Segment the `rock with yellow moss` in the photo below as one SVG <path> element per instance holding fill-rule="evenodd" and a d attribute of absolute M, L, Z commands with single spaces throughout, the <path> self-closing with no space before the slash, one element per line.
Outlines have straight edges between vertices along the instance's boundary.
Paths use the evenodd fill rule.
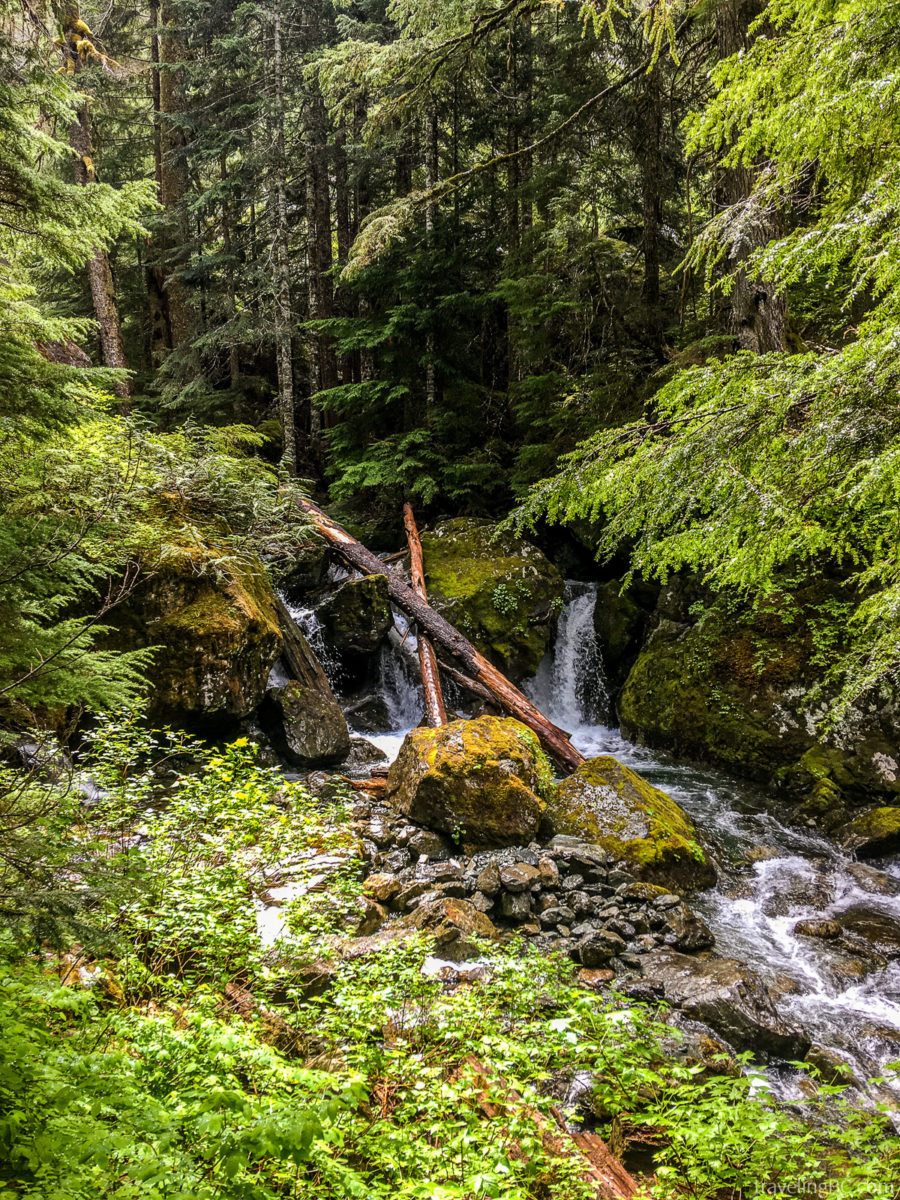
<path fill-rule="evenodd" d="M 437 728 L 415 728 L 407 736 L 387 779 L 387 800 L 415 822 L 447 834 L 468 846 L 498 846 L 528 843 L 536 836 L 545 808 L 539 792 L 548 782 L 548 766 L 533 733 L 514 719 L 485 716 L 470 721 L 458 720 Z"/>
<path fill-rule="evenodd" d="M 264 697 L 268 676 L 283 647 L 271 587 L 261 562 L 254 557 L 242 562 L 223 558 L 210 547 L 192 548 L 162 561 L 111 615 L 116 646 L 123 648 L 159 647 L 149 677 L 149 718 L 158 725 L 167 723 L 210 728 L 225 726 L 251 714 Z"/>
<path fill-rule="evenodd" d="M 673 799 L 611 756 L 600 756 L 589 760 L 556 787 L 548 803 L 547 817 L 556 834 L 576 835 L 586 842 L 599 844 L 624 863 L 635 878 L 686 892 L 712 886 L 717 879 L 692 820 Z"/>
<path fill-rule="evenodd" d="M 421 535 L 430 604 L 458 628 L 511 679 L 520 680 L 534 674 L 549 647 L 562 604 L 564 586 L 562 576 L 539 548 L 509 533 L 500 533 L 492 523 L 466 517 L 441 522 L 434 530 Z"/>

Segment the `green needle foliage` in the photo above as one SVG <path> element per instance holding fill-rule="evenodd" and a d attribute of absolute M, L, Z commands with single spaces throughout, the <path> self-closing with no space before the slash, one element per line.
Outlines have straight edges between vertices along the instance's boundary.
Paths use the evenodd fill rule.
<path fill-rule="evenodd" d="M 834 672 L 841 685 L 838 712 L 863 691 L 900 675 L 900 558 L 898 554 L 900 287 L 900 119 L 900 5 L 859 1 L 822 3 L 780 0 L 768 5 L 751 50 L 721 65 L 714 76 L 718 94 L 689 124 L 694 148 L 717 151 L 731 167 L 758 168 L 755 194 L 716 217 L 691 250 L 692 263 L 709 267 L 712 282 L 728 292 L 733 280 L 730 259 L 752 221 L 779 212 L 784 232 L 756 253 L 751 269 L 805 303 L 811 288 L 843 295 L 845 317 L 838 345 L 816 344 L 791 354 L 741 355 L 680 372 L 656 393 L 643 418 L 623 427 L 602 429 L 564 459 L 561 471 L 535 487 L 519 514 L 519 522 L 604 518 L 600 554 L 631 546 L 633 569 L 663 578 L 682 567 L 698 571 L 714 589 L 768 604 L 799 578 L 827 571 L 843 579 L 854 603 Z M 853 313 L 863 301 L 862 320 Z"/>

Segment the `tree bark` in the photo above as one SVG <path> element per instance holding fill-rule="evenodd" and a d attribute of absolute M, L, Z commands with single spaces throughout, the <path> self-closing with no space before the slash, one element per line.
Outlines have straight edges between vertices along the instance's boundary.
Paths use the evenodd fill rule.
<path fill-rule="evenodd" d="M 740 267 L 735 273 L 730 299 L 729 325 L 740 348 L 758 353 L 784 350 L 786 341 L 787 325 L 787 309 L 785 297 L 772 282 L 762 280 Z M 750 200 L 754 190 L 755 172 L 745 167 L 721 169 L 717 193 L 718 203 L 734 210 L 731 259 L 746 260 L 757 250 L 769 243 L 778 234 L 778 216 L 775 211 L 763 209 Z M 746 49 L 751 40 L 748 30 L 751 23 L 763 10 L 765 0 L 731 0 L 717 9 L 716 26 L 719 57 L 724 59 Z"/>
<path fill-rule="evenodd" d="M 151 367 L 155 369 L 161 365 L 172 346 L 172 338 L 168 307 L 168 297 L 165 287 L 164 250 L 159 238 L 147 238 L 148 258 L 146 273 L 146 283 L 149 314 L 149 346 Z M 151 90 L 154 169 L 157 202 L 163 204 L 163 174 L 162 151 L 160 48 L 159 29 L 159 0 L 151 0 L 149 9 L 151 72 Z"/>
<path fill-rule="evenodd" d="M 426 719 L 431 727 L 438 727 L 448 722 L 441 686 L 436 654 L 430 642 L 420 630 L 418 636 L 418 652 L 425 704 Z M 427 592 L 424 573 L 422 547 L 411 503 L 406 502 L 403 509 L 404 523 L 410 552 L 412 585 L 422 600 L 427 602 Z"/>
<path fill-rule="evenodd" d="M 87 265 L 88 277 L 103 362 L 108 367 L 128 370 L 128 365 L 113 278 L 108 255 L 105 249 L 97 247 Z M 76 181 L 84 187 L 96 179 L 88 109 L 86 99 L 79 108 L 76 119 L 69 124 L 70 143 L 75 154 L 74 171 Z M 77 4 L 69 4 L 66 8 L 63 21 L 65 37 L 63 53 L 77 76 L 83 65 L 83 52 L 80 48 L 86 39 L 76 25 L 82 25 Z M 116 383 L 113 390 L 118 397 L 126 400 L 134 393 L 131 378 Z M 91 44 L 91 54 L 96 53 Z"/>
<path fill-rule="evenodd" d="M 425 174 L 426 190 L 430 190 L 437 186 L 439 175 L 439 128 L 436 103 L 432 100 L 428 107 L 425 123 Z M 426 411 L 430 413 L 435 409 L 437 401 L 435 360 L 435 339 L 433 329 L 429 329 L 426 338 Z M 436 201 L 430 200 L 425 205 L 426 238 L 429 254 L 433 253 L 433 234 L 437 209 Z"/>
<path fill-rule="evenodd" d="M 274 308 L 275 340 L 280 420 L 282 435 L 282 461 L 289 475 L 297 475 L 297 454 L 291 330 L 292 320 L 286 189 L 286 162 L 281 24 L 281 12 L 278 6 L 272 16 L 273 56 L 273 80 L 275 92 L 274 135 L 275 162 L 274 167 L 274 213 L 272 254 L 275 266 Z"/>
<path fill-rule="evenodd" d="M 164 211 L 163 226 L 158 240 L 168 315 L 168 335 L 171 343 L 162 352 L 179 347 L 191 339 L 193 331 L 192 315 L 185 287 L 178 274 L 189 261 L 191 239 L 187 203 L 188 180 L 186 157 L 187 140 L 182 123 L 184 108 L 183 81 L 185 52 L 172 0 L 160 0 L 159 66 L 160 198 Z"/>
<path fill-rule="evenodd" d="M 661 180 L 662 170 L 662 101 L 660 85 L 660 68 L 658 63 L 643 82 L 644 94 L 641 106 L 641 166 L 644 274 L 642 288 L 642 298 L 646 309 L 648 329 L 656 350 L 660 349 L 662 338 L 662 324 L 660 306 L 660 235 L 662 220 Z"/>
<path fill-rule="evenodd" d="M 394 603 L 416 622 L 420 630 L 462 664 L 466 671 L 487 689 L 503 709 L 535 732 L 545 749 L 556 761 L 569 770 L 576 770 L 585 760 L 570 742 L 566 733 L 551 723 L 539 709 L 445 619 L 433 609 L 397 574 L 329 517 L 310 500 L 301 499 L 300 504 L 320 532 L 342 555 L 348 562 L 366 574 L 383 574 L 387 578 L 389 594 Z"/>
<path fill-rule="evenodd" d="M 275 606 L 283 641 L 282 654 L 293 677 L 299 681 L 327 695 L 333 695 L 332 690 L 320 662 L 306 639 L 298 629 L 286 606 L 280 598 L 276 596 Z"/>

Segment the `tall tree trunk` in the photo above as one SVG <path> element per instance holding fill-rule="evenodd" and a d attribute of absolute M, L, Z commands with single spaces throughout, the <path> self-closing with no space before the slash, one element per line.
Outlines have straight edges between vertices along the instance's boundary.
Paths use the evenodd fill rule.
<path fill-rule="evenodd" d="M 233 324 L 236 318 L 237 306 L 233 250 L 231 234 L 231 211 L 230 206 L 223 197 L 221 208 L 222 245 L 225 262 L 226 295 L 229 319 Z M 232 332 L 228 347 L 229 386 L 236 390 L 240 379 L 240 363 L 237 343 Z M 220 179 L 224 185 L 228 177 L 227 156 L 223 153 L 220 158 Z"/>
<path fill-rule="evenodd" d="M 295 475 L 297 470 L 297 453 L 291 332 L 292 314 L 288 244 L 289 234 L 286 193 L 286 156 L 284 120 L 283 65 L 281 11 L 280 4 L 275 7 L 272 16 L 273 59 L 272 63 L 275 104 L 273 133 L 275 154 L 273 174 L 275 210 L 274 214 L 272 254 L 275 266 L 274 315 L 279 407 L 283 444 L 282 461 L 289 474 Z"/>
<path fill-rule="evenodd" d="M 763 280 L 741 267 L 735 274 L 730 299 L 729 324 L 740 348 L 760 353 L 784 349 L 787 329 L 787 311 L 785 297 L 772 282 Z M 731 258 L 744 261 L 778 235 L 778 213 L 755 205 L 752 210 L 748 206 L 754 187 L 755 173 L 745 167 L 733 168 L 721 168 L 717 194 L 718 203 L 741 213 L 736 221 Z M 765 0 L 729 0 L 717 10 L 716 24 L 719 58 L 727 58 L 747 48 L 750 42 L 749 25 L 763 11 Z"/>
<path fill-rule="evenodd" d="M 98 246 L 86 266 L 103 361 L 106 366 L 119 369 L 129 369 L 108 253 Z M 79 107 L 76 119 L 69 124 L 70 145 L 75 153 L 74 170 L 76 181 L 84 187 L 96 179 L 88 109 L 86 97 Z M 91 43 L 89 52 L 83 45 L 88 40 L 84 34 L 77 4 L 71 3 L 66 6 L 63 23 L 65 37 L 64 54 L 71 66 L 73 74 L 79 74 L 83 66 L 85 53 L 96 53 Z M 130 378 L 115 384 L 115 395 L 127 400 L 134 392 Z"/>
<path fill-rule="evenodd" d="M 642 296 L 647 316 L 647 328 L 656 350 L 661 349 L 662 333 L 662 316 L 660 308 L 660 233 L 662 221 L 662 101 L 660 83 L 660 68 L 658 63 L 642 82 L 643 94 L 640 106 L 642 216 L 643 220 L 643 251 L 644 271 L 642 287 Z"/>
<path fill-rule="evenodd" d="M 178 348 L 191 340 L 193 333 L 192 312 L 185 287 L 178 275 L 189 262 L 191 236 L 187 204 L 188 180 L 186 156 L 187 139 L 183 127 L 185 105 L 184 90 L 184 73 L 185 49 L 178 23 L 177 4 L 172 0 L 161 0 L 159 42 L 160 192 L 160 199 L 164 210 L 159 242 L 161 265 L 168 312 L 169 349 Z"/>
<path fill-rule="evenodd" d="M 436 187 L 439 180 L 439 127 L 436 102 L 432 100 L 427 109 L 425 125 L 425 179 L 426 191 Z M 430 414 L 436 407 L 437 400 L 435 354 L 435 338 L 433 329 L 429 329 L 426 339 L 426 409 Z M 426 228 L 426 243 L 431 257 L 434 249 L 434 229 L 438 203 L 430 199 L 426 204 L 425 216 Z M 430 319 L 434 322 L 434 313 Z"/>
<path fill-rule="evenodd" d="M 328 147 L 328 124 L 325 106 L 317 81 L 313 78 L 308 85 L 303 113 L 305 149 L 307 241 L 307 280 L 309 317 L 311 321 L 328 321 L 334 314 L 331 269 L 333 264 L 331 206 Z M 312 398 L 318 392 L 333 388 L 338 382 L 337 363 L 331 338 L 317 329 L 310 337 L 310 417 L 310 446 L 314 460 L 320 468 L 326 455 L 322 436 L 325 420 L 321 408 Z M 330 16 L 327 6 L 308 3 L 303 10 L 306 24 L 306 51 L 311 54 L 322 45 Z"/>
<path fill-rule="evenodd" d="M 149 313 L 150 339 L 150 363 L 152 368 L 158 368 L 173 345 L 168 307 L 168 295 L 165 289 L 165 271 L 161 260 L 162 250 L 159 239 L 150 238 L 147 243 L 149 252 L 146 273 L 146 283 Z M 161 85 L 160 70 L 159 18 L 159 0 L 151 0 L 149 8 L 150 20 L 151 87 L 154 168 L 157 202 L 163 204 L 162 173 Z"/>

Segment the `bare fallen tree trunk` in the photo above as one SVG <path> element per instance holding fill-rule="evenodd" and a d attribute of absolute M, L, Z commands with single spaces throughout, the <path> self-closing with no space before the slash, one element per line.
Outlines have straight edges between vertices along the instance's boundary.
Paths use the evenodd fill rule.
<path fill-rule="evenodd" d="M 320 532 L 350 564 L 366 574 L 382 574 L 387 577 L 390 599 L 408 616 L 415 620 L 420 630 L 462 664 L 466 671 L 488 690 L 502 708 L 535 732 L 547 753 L 568 770 L 574 770 L 585 761 L 569 740 L 565 732 L 558 728 L 454 627 L 424 601 L 399 574 L 385 567 L 383 562 L 309 500 L 301 500 L 300 504 Z"/>
<path fill-rule="evenodd" d="M 431 643 L 420 629 L 418 636 L 418 652 L 427 721 L 430 726 L 438 727 L 447 723 L 447 718 L 438 668 L 437 657 Z M 412 585 L 422 600 L 427 602 L 427 592 L 424 573 L 422 547 L 411 503 L 407 502 L 403 508 L 404 523 L 410 552 L 411 566 L 410 572 Z"/>
<path fill-rule="evenodd" d="M 498 702 L 489 690 L 468 677 L 454 667 L 439 659 L 438 664 L 442 671 L 463 688 L 485 701 L 494 704 Z"/>
<path fill-rule="evenodd" d="M 491 1120 L 501 1119 L 507 1110 L 517 1110 L 529 1116 L 539 1131 L 545 1148 L 554 1154 L 577 1159 L 580 1165 L 582 1177 L 595 1188 L 598 1200 L 631 1200 L 638 1191 L 638 1184 L 600 1137 L 592 1133 L 570 1133 L 560 1110 L 555 1105 L 550 1111 L 558 1129 L 554 1129 L 540 1111 L 525 1102 L 520 1094 L 473 1055 L 467 1055 L 454 1075 L 458 1078 L 466 1069 L 472 1072 L 473 1082 L 477 1090 L 477 1103 L 482 1112 Z M 525 1156 L 522 1148 L 515 1143 L 512 1148 L 514 1157 Z"/>

